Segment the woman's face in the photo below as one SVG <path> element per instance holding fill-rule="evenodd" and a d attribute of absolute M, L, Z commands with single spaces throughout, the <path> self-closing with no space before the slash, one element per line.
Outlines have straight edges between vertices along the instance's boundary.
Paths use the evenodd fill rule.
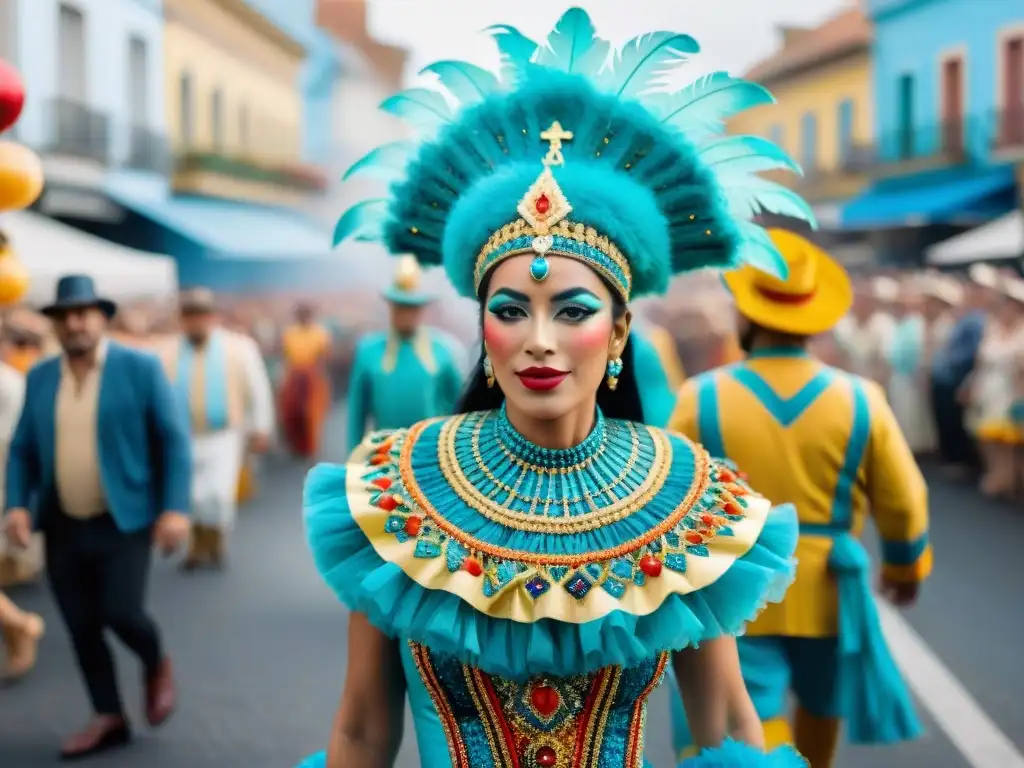
<path fill-rule="evenodd" d="M 534 281 L 528 271 L 534 256 L 528 254 L 509 258 L 494 269 L 484 302 L 483 341 L 497 380 L 510 406 L 532 419 L 558 419 L 580 409 L 593 409 L 598 388 L 603 385 L 609 360 L 620 356 L 629 333 L 630 317 L 628 311 L 616 320 L 613 316 L 613 297 L 606 285 L 593 270 L 575 259 L 549 256 L 549 276 L 542 282 Z"/>

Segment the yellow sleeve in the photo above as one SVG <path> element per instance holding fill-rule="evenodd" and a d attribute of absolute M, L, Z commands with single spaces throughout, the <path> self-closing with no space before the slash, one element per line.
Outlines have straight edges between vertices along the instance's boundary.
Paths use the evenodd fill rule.
<path fill-rule="evenodd" d="M 657 351 L 670 386 L 674 390 L 681 386 L 686 377 L 684 369 L 676 348 L 674 339 L 667 330 L 659 326 L 654 326 L 649 330 L 648 337 Z"/>
<path fill-rule="evenodd" d="M 700 442 L 698 419 L 698 407 L 697 389 L 694 379 L 690 379 L 683 384 L 679 391 L 676 404 L 668 425 L 668 429 L 681 434 L 695 441 Z"/>
<path fill-rule="evenodd" d="M 912 582 L 925 580 L 932 570 L 933 558 L 928 532 L 928 492 L 926 483 L 882 390 L 877 384 L 865 382 L 870 402 L 871 434 L 866 461 L 867 494 L 871 512 L 882 539 L 883 577 L 892 581 Z"/>

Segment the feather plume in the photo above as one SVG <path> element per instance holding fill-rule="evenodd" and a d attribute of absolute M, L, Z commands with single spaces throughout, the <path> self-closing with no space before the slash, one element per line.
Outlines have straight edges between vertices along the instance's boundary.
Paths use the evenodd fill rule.
<path fill-rule="evenodd" d="M 501 82 L 508 84 L 514 83 L 519 77 L 530 62 L 538 48 L 538 44 L 521 33 L 514 27 L 502 24 L 489 27 L 485 31 L 489 33 L 495 41 L 498 48 L 502 64 L 501 73 Z"/>
<path fill-rule="evenodd" d="M 361 173 L 389 178 L 401 173 L 410 159 L 416 148 L 416 144 L 408 141 L 399 141 L 377 147 L 355 162 L 345 173 L 341 180 L 345 181 Z"/>
<path fill-rule="evenodd" d="M 741 235 L 741 239 L 735 254 L 736 261 L 741 264 L 747 264 L 757 269 L 781 280 L 788 279 L 788 266 L 785 260 L 778 251 L 767 232 L 761 227 L 750 222 L 740 222 L 738 228 Z"/>
<path fill-rule="evenodd" d="M 647 100 L 657 110 L 662 122 L 679 127 L 692 141 L 699 141 L 722 132 L 727 119 L 745 110 L 761 105 L 774 103 L 774 99 L 766 89 L 756 83 L 734 78 L 725 72 L 717 72 L 701 78 L 680 91 L 670 94 L 657 94 Z"/>
<path fill-rule="evenodd" d="M 586 75 L 596 75 L 607 60 L 611 45 L 606 41 L 596 37 L 594 26 L 588 14 L 580 8 L 570 8 L 561 18 L 547 39 L 546 44 L 539 48 L 536 57 L 536 64 L 550 68 L 571 73 L 578 73 Z"/>
<path fill-rule="evenodd" d="M 498 89 L 498 80 L 494 74 L 475 65 L 458 61 L 445 60 L 433 63 L 421 70 L 420 74 L 430 73 L 436 75 L 443 86 L 460 102 L 460 106 L 464 107 L 481 101 Z"/>
<path fill-rule="evenodd" d="M 739 218 L 750 219 L 767 212 L 806 221 L 813 227 L 817 226 L 816 219 L 810 206 L 795 192 L 775 182 L 755 176 L 750 177 L 730 185 L 725 190 L 731 213 Z"/>
<path fill-rule="evenodd" d="M 370 199 L 357 204 L 349 208 L 340 218 L 335 228 L 333 236 L 333 246 L 336 246 L 345 240 L 352 239 L 359 241 L 370 241 L 379 240 L 383 234 L 383 227 L 387 214 L 388 199 Z"/>
<path fill-rule="evenodd" d="M 632 38 L 615 56 L 610 66 L 599 80 L 601 87 L 614 93 L 621 98 L 636 98 L 654 88 L 664 85 L 667 76 L 686 61 L 688 54 L 699 53 L 699 46 L 693 38 L 687 35 L 661 31 Z"/>
<path fill-rule="evenodd" d="M 702 147 L 699 152 L 700 161 L 711 168 L 720 176 L 744 173 L 754 173 L 777 169 L 786 169 L 798 174 L 801 172 L 798 164 L 783 150 L 771 142 L 760 137 L 735 135 L 716 140 Z"/>
<path fill-rule="evenodd" d="M 385 100 L 380 106 L 381 110 L 399 117 L 421 131 L 428 132 L 453 119 L 453 112 L 448 103 L 440 92 L 421 88 L 412 88 L 401 92 Z"/>

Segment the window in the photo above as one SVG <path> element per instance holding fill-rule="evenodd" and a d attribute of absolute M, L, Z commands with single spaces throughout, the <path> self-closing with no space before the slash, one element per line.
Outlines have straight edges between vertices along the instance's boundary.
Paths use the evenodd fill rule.
<path fill-rule="evenodd" d="M 58 90 L 61 99 L 77 104 L 84 104 L 87 100 L 87 89 L 86 68 L 87 64 L 86 49 L 85 21 L 83 13 L 72 5 L 62 3 L 59 8 L 58 23 L 58 43 L 57 47 L 58 65 Z"/>
<path fill-rule="evenodd" d="M 811 175 L 817 167 L 818 162 L 817 147 L 817 132 L 818 128 L 816 115 L 812 113 L 805 113 L 801 121 L 801 164 L 805 174 Z"/>
<path fill-rule="evenodd" d="M 180 140 L 183 146 L 187 148 L 192 145 L 194 138 L 194 99 L 191 75 L 185 72 L 180 75 L 179 82 L 179 122 Z"/>
<path fill-rule="evenodd" d="M 1004 91 L 1002 100 L 1003 106 L 1001 133 L 1001 144 L 1005 146 L 1016 146 L 1024 143 L 1024 34 L 1004 41 L 1002 58 L 1003 70 L 1002 82 Z"/>
<path fill-rule="evenodd" d="M 895 148 L 897 153 L 897 159 L 908 159 L 914 156 L 914 130 L 915 120 L 914 109 L 916 82 L 914 75 L 910 74 L 905 74 L 899 77 L 897 85 L 897 128 Z"/>
<path fill-rule="evenodd" d="M 839 161 L 842 168 L 850 162 L 853 149 L 853 136 L 855 109 L 854 99 L 846 98 L 838 106 L 837 122 L 838 126 L 838 141 Z"/>
<path fill-rule="evenodd" d="M 148 58 L 148 48 L 145 40 L 133 35 L 129 40 L 128 57 L 128 113 L 132 127 L 140 127 L 148 125 L 149 99 L 148 76 L 149 65 Z"/>
<path fill-rule="evenodd" d="M 248 105 L 243 103 L 239 106 L 238 123 L 238 135 L 239 147 L 243 150 L 249 149 L 250 133 L 250 118 Z"/>
<path fill-rule="evenodd" d="M 774 144 L 781 147 L 783 146 L 785 137 L 783 126 L 778 124 L 776 124 L 770 127 L 769 137 L 770 141 Z"/>
<path fill-rule="evenodd" d="M 220 88 L 216 88 L 211 95 L 210 111 L 211 131 L 212 142 L 214 151 L 221 151 L 223 148 L 223 100 L 223 93 Z"/>

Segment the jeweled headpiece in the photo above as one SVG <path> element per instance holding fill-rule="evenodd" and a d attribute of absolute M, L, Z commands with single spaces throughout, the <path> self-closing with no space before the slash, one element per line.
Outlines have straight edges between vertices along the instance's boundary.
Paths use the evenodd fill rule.
<path fill-rule="evenodd" d="M 549 255 L 577 258 L 595 269 L 625 299 L 664 292 L 673 274 L 700 268 L 731 268 L 747 263 L 782 277 L 786 266 L 765 230 L 748 220 L 765 210 L 815 223 L 808 205 L 795 193 L 756 174 L 778 168 L 799 172 L 798 166 L 778 147 L 756 136 L 721 136 L 727 117 L 774 100 L 763 87 L 716 72 L 678 91 L 667 90 L 670 77 L 700 46 L 687 35 L 659 31 L 633 39 L 619 52 L 597 35 L 587 13 L 577 8 L 568 10 L 541 46 L 507 25 L 491 28 L 504 61 L 498 75 L 464 62 L 442 61 L 425 68 L 460 105 L 454 108 L 440 91 L 415 87 L 386 100 L 381 109 L 413 122 L 423 133 L 422 141 L 387 144 L 362 157 L 345 176 L 372 171 L 393 180 L 388 197 L 361 202 L 343 214 L 335 230 L 335 244 L 347 238 L 383 241 L 392 253 L 411 253 L 425 266 L 443 264 L 458 292 L 475 297 L 493 267 L 512 255 L 535 254 L 530 275 L 541 281 L 549 274 Z"/>

